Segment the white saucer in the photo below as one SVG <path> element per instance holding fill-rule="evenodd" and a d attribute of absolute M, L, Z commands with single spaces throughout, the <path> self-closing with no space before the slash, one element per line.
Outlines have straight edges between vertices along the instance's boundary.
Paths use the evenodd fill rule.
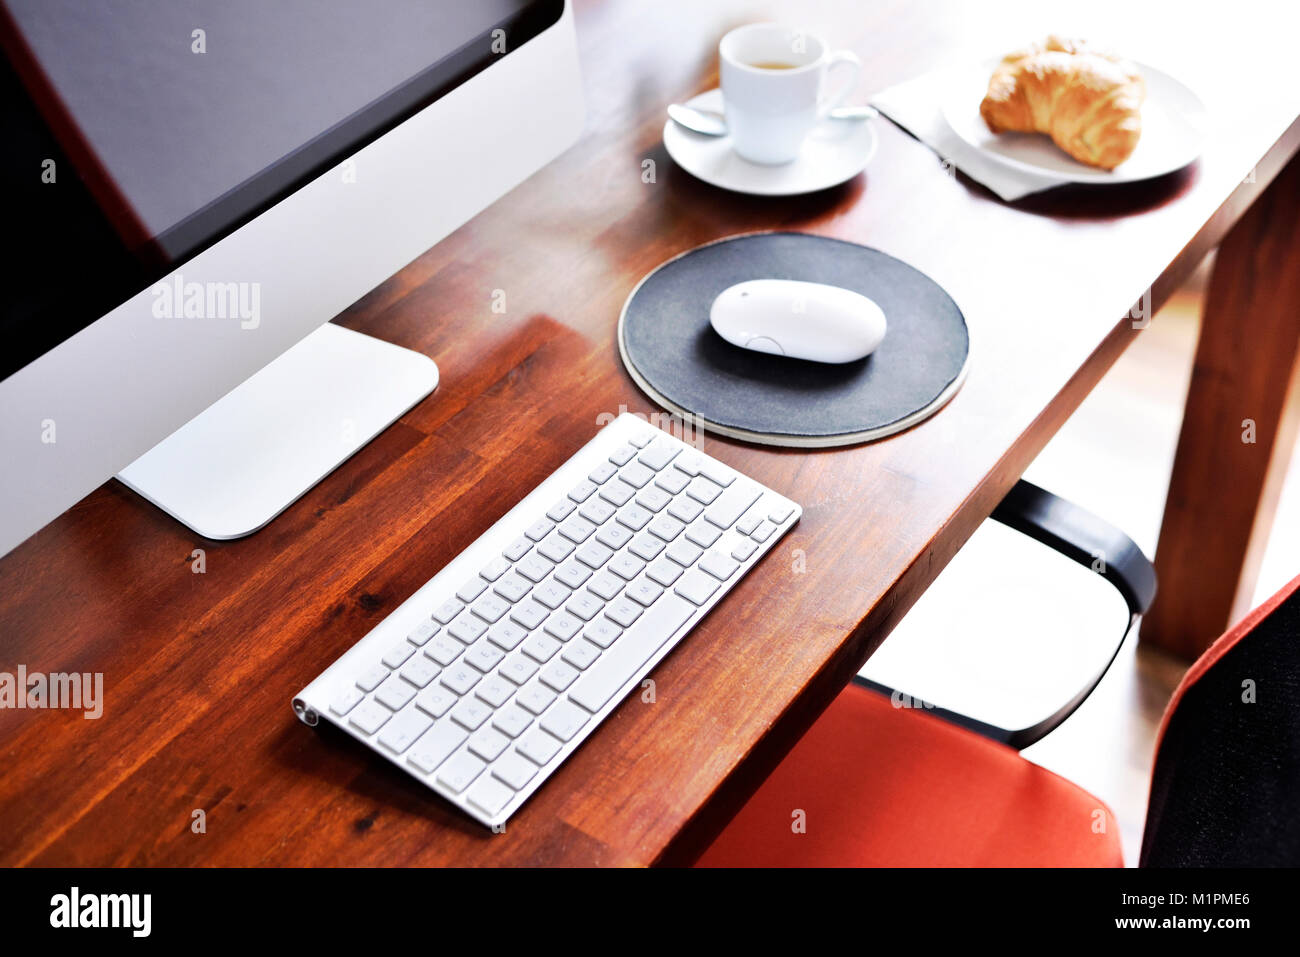
<path fill-rule="evenodd" d="M 729 136 L 712 137 L 687 131 L 670 119 L 664 127 L 663 140 L 668 153 L 677 164 L 697 178 L 724 189 L 753 195 L 784 196 L 808 193 L 839 185 L 862 172 L 875 152 L 878 140 L 871 121 L 826 120 L 820 123 L 809 136 L 800 155 L 793 163 L 777 166 L 755 164 L 734 154 Z M 690 99 L 686 105 L 698 109 L 723 112 L 722 91 L 715 89 Z"/>
<path fill-rule="evenodd" d="M 994 59 L 953 74 L 942 110 L 945 121 L 960 138 L 993 161 L 1011 169 L 1057 176 L 1064 182 L 1085 183 L 1122 183 L 1144 180 L 1170 173 L 1191 163 L 1200 155 L 1205 137 L 1206 109 L 1196 94 L 1168 74 L 1146 64 L 1138 63 L 1148 91 L 1142 111 L 1143 132 L 1132 155 L 1111 172 L 1079 163 L 1055 146 L 1047 135 L 1024 133 L 992 134 L 980 115 L 979 106 L 986 92 L 990 76 L 998 60 Z"/>

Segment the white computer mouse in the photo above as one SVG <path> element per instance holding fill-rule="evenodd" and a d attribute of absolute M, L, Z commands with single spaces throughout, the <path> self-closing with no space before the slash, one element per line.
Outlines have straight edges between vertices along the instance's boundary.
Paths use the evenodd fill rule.
<path fill-rule="evenodd" d="M 878 305 L 866 296 L 840 287 L 794 280 L 758 279 L 733 285 L 718 295 L 710 309 L 711 324 L 720 336 L 737 346 L 761 352 L 826 363 L 844 363 L 858 360 L 870 354 L 878 347 L 886 332 L 886 317 Z"/>

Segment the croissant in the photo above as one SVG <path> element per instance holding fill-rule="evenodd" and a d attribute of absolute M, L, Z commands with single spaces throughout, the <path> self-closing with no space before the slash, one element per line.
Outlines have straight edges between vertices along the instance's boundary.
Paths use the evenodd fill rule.
<path fill-rule="evenodd" d="M 1141 134 L 1141 110 L 1146 87 L 1134 63 L 1096 50 L 1083 41 L 1049 37 L 1046 41 L 1008 55 L 996 67 L 979 110 L 991 132 L 1039 132 L 1049 134 L 1057 146 L 1081 163 L 1109 170 L 1115 168 L 1133 153 Z"/>

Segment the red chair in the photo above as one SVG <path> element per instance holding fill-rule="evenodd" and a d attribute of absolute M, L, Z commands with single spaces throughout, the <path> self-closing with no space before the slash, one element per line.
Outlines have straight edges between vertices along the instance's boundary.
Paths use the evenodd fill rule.
<path fill-rule="evenodd" d="M 895 707 L 896 694 L 858 679 L 838 697 L 700 858 L 697 866 L 1122 866 L 1119 828 L 1105 803 L 1070 782 L 1020 757 L 1019 750 L 1048 733 L 1077 708 L 1101 679 L 1104 668 L 1065 707 L 1033 727 L 1011 732 L 951 712 Z M 1300 864 L 1300 617 L 1299 578 L 1221 638 L 1189 671 L 1168 706 L 1159 742 L 1141 861 L 1144 866 Z M 1126 597 L 1134 628 L 1155 594 L 1152 566 L 1126 536 L 1080 509 L 1022 481 L 992 516 L 1087 565 L 1098 548 L 1110 557 L 1106 577 Z"/>

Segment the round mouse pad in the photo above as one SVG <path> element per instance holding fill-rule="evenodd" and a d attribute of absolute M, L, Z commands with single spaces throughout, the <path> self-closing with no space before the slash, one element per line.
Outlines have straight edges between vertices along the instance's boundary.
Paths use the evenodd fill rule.
<path fill-rule="evenodd" d="M 920 271 L 876 249 L 836 239 L 797 233 L 774 232 L 733 237 L 695 248 L 659 266 L 639 283 L 624 305 L 618 328 L 619 351 L 630 375 L 651 398 L 679 416 L 693 416 L 704 429 L 762 444 L 802 447 L 828 447 L 854 444 L 898 433 L 934 413 L 959 389 L 967 368 L 969 335 L 961 310 L 941 286 Z M 887 332 L 880 346 L 867 358 L 844 364 L 826 364 L 756 352 L 727 343 L 711 327 L 709 310 L 718 293 L 739 282 L 764 278 L 800 280 L 844 287 L 873 299 L 886 315 Z"/>

